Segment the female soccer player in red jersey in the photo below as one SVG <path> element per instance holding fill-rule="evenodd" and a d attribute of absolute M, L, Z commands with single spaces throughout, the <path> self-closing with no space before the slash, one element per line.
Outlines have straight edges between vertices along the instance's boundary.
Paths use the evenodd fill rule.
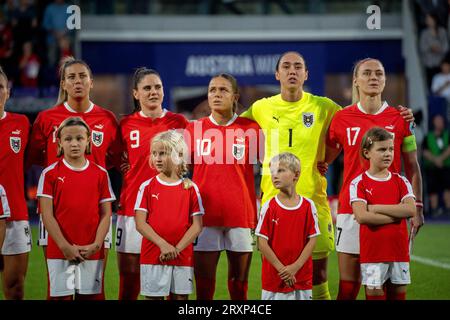
<path fill-rule="evenodd" d="M 173 300 L 186 300 L 193 291 L 193 242 L 199 234 L 202 228 L 202 218 L 204 212 L 198 186 L 189 179 L 184 177 L 187 172 L 187 148 L 183 135 L 172 129 L 158 134 L 152 139 L 150 165 L 158 171 L 157 175 L 141 184 L 135 203 L 136 223 L 137 230 L 143 235 L 140 263 L 141 293 L 146 299 L 161 300 L 169 296 Z"/>
<path fill-rule="evenodd" d="M 28 219 L 28 211 L 25 199 L 24 188 L 24 156 L 28 141 L 30 126 L 29 122 L 26 116 L 5 111 L 5 105 L 10 93 L 7 76 L 0 67 L 0 147 L 1 151 L 0 162 L 0 183 L 6 192 L 10 209 L 10 216 L 6 221 L 6 226 L 5 239 L 1 251 L 1 256 L 3 260 L 3 286 L 6 299 L 24 299 L 24 286 L 27 269 L 29 253 L 31 249 L 31 231 Z"/>
<path fill-rule="evenodd" d="M 226 250 L 228 259 L 228 287 L 231 299 L 240 300 L 245 300 L 247 296 L 248 275 L 252 254 L 252 242 L 251 229 L 256 228 L 256 199 L 254 186 L 253 165 L 258 160 L 259 127 L 254 121 L 243 118 L 239 118 L 235 112 L 239 96 L 237 82 L 233 76 L 226 74 L 219 74 L 211 79 L 208 89 L 208 102 L 211 109 L 211 115 L 192 123 L 188 126 L 193 164 L 193 180 L 199 187 L 205 210 L 204 227 L 194 248 L 195 254 L 195 270 L 197 299 L 204 300 L 213 299 L 215 288 L 215 279 L 217 264 L 222 250 Z"/>
<path fill-rule="evenodd" d="M 70 117 L 77 116 L 84 120 L 92 131 L 91 137 L 92 151 L 86 158 L 105 168 L 113 166 L 120 167 L 120 161 L 121 150 L 117 120 L 112 112 L 94 104 L 90 99 L 90 92 L 93 86 L 93 79 L 91 70 L 85 62 L 68 57 L 61 67 L 60 74 L 61 78 L 59 95 L 57 104 L 50 109 L 40 112 L 33 126 L 30 141 L 30 148 L 27 161 L 31 164 L 37 164 L 43 166 L 48 166 L 57 161 L 57 141 L 56 133 L 59 126 L 64 120 Z M 46 247 L 47 243 L 47 232 L 40 222 L 39 239 L 38 245 Z M 105 242 L 105 249 L 111 248 L 111 227 Z M 104 260 L 106 265 L 107 253 Z"/>
<path fill-rule="evenodd" d="M 103 289 L 104 240 L 108 232 L 111 218 L 111 204 L 115 199 L 106 169 L 88 160 L 85 155 L 91 153 L 90 128 L 80 117 L 70 117 L 62 122 L 56 133 L 58 148 L 57 156 L 63 158 L 44 169 L 40 178 L 37 193 L 39 200 L 43 221 L 49 235 L 46 256 L 51 300 L 97 300 Z"/>
<path fill-rule="evenodd" d="M 332 162 L 342 149 L 344 152 L 344 179 L 339 198 L 339 205 L 336 226 L 336 247 L 338 254 L 340 281 L 338 299 L 356 299 L 360 288 L 359 241 L 359 225 L 355 220 L 349 200 L 349 183 L 366 169 L 367 164 L 361 163 L 359 156 L 359 147 L 363 136 L 371 127 L 378 126 L 382 127 L 393 133 L 395 137 L 395 149 L 393 162 L 390 170 L 395 173 L 401 172 L 401 159 L 403 158 L 406 175 L 411 182 L 417 199 L 417 213 L 412 220 L 412 224 L 416 232 L 423 224 L 422 201 L 422 182 L 420 169 L 417 160 L 417 149 L 412 124 L 405 121 L 399 111 L 383 101 L 381 96 L 385 86 L 386 79 L 383 65 L 379 60 L 368 58 L 358 62 L 355 66 L 353 74 L 353 85 L 354 99 L 356 103 L 337 112 L 332 121 L 328 133 L 327 142 L 326 163 Z"/>
<path fill-rule="evenodd" d="M 136 231 L 134 207 L 140 184 L 159 173 L 148 165 L 151 139 L 158 133 L 172 129 L 185 128 L 188 122 L 184 116 L 170 112 L 162 107 L 164 94 L 162 81 L 160 75 L 154 70 L 143 67 L 136 70 L 133 79 L 133 88 L 134 108 L 133 113 L 123 118 L 120 122 L 120 130 L 123 148 L 130 167 L 123 175 L 123 181 L 116 227 L 116 247 L 120 277 L 119 300 L 136 300 L 139 294 L 140 274 L 139 256 L 141 251 L 142 235 Z"/>
<path fill-rule="evenodd" d="M 360 256 L 362 283 L 366 286 L 366 300 L 406 300 L 406 286 L 411 283 L 409 263 L 408 233 L 406 219 L 412 217 L 416 214 L 415 199 L 412 188 L 408 180 L 402 176 L 388 170 L 394 158 L 394 135 L 383 128 L 375 127 L 365 133 L 360 147 L 362 156 L 369 164 L 369 169 L 351 181 L 349 189 L 351 205 L 356 219 L 360 226 Z"/>

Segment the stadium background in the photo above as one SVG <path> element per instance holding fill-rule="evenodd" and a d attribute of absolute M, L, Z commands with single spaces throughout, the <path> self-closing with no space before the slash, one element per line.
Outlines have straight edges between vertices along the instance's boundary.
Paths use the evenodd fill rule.
<path fill-rule="evenodd" d="M 218 72 L 228 72 L 236 76 L 241 90 L 241 105 L 246 107 L 259 98 L 278 93 L 279 88 L 273 74 L 276 62 L 280 54 L 289 50 L 300 51 L 304 56 L 310 72 L 305 91 L 327 96 L 343 106 L 351 103 L 351 71 L 354 62 L 365 57 L 379 58 L 383 63 L 387 74 L 387 84 L 383 97 L 393 105 L 401 104 L 413 108 L 417 123 L 416 133 L 419 147 L 433 114 L 440 113 L 447 117 L 447 101 L 431 95 L 426 85 L 424 70 L 417 45 L 419 33 L 422 27 L 420 1 L 395 0 L 391 1 L 329 1 L 209 0 L 146 0 L 66 1 L 66 5 L 75 4 L 80 8 L 81 28 L 77 30 L 64 30 L 64 41 L 57 42 L 57 58 L 50 56 L 52 44 L 47 41 L 50 32 L 45 17 L 50 5 L 61 1 L 0 1 L 0 29 L 2 33 L 1 48 L 11 48 L 9 57 L 3 49 L 0 62 L 10 78 L 12 89 L 6 110 L 26 114 L 33 122 L 38 112 L 52 106 L 56 101 L 58 89 L 57 69 L 58 59 L 71 53 L 87 62 L 95 73 L 92 101 L 113 111 L 119 117 L 132 111 L 131 78 L 136 67 L 145 66 L 158 70 L 162 77 L 165 92 L 164 107 L 183 114 L 190 119 L 196 119 L 208 114 L 206 91 L 209 79 Z M 425 196 L 425 212 L 427 223 L 417 238 L 412 263 L 412 283 L 407 297 L 414 299 L 450 299 L 450 267 L 449 216 L 432 217 L 429 213 Z M 44 299 L 46 287 L 45 267 L 42 252 L 35 244 L 30 257 L 25 294 L 26 299 Z M 27 193 L 30 216 L 33 226 L 33 245 L 36 241 L 35 187 L 41 168 L 33 167 L 27 175 Z M 105 279 L 107 299 L 117 299 L 118 277 L 115 254 L 111 251 Z M 249 282 L 249 299 L 260 299 L 260 255 L 255 251 Z M 335 208 L 335 196 L 339 189 L 342 161 L 341 157 L 328 172 L 330 203 Z M 216 299 L 227 299 L 225 258 L 221 260 L 217 282 Z M 331 294 L 335 299 L 338 280 L 336 256 L 334 252 L 330 258 L 329 273 Z M 21 65 L 26 49 L 29 42 L 36 59 L 28 63 L 36 69 L 32 72 Z M 372 30 L 367 26 L 374 16 L 368 6 L 376 4 L 381 10 L 378 19 L 381 28 Z M 120 173 L 110 171 L 117 197 L 120 189 Z M 28 76 L 34 75 L 34 81 L 23 80 L 28 71 Z M 255 167 L 255 184 L 259 184 L 258 171 Z M 7 40 L 8 26 L 11 36 Z"/>

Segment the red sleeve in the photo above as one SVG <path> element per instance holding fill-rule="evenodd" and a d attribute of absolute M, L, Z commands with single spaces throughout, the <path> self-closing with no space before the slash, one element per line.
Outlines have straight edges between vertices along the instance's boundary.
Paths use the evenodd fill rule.
<path fill-rule="evenodd" d="M 400 190 L 401 202 L 405 199 L 409 197 L 411 197 L 415 198 L 415 196 L 411 185 L 407 178 L 400 175 L 398 175 L 400 181 L 399 186 L 400 184 Z"/>
<path fill-rule="evenodd" d="M 326 143 L 329 147 L 337 149 L 340 149 L 342 146 L 340 144 L 337 130 L 338 124 L 338 114 L 336 114 L 333 118 L 327 133 L 326 139 Z"/>
<path fill-rule="evenodd" d="M 45 197 L 53 199 L 53 191 L 54 187 L 55 177 L 53 173 L 53 169 L 55 165 L 53 165 L 43 170 L 39 180 L 37 192 L 37 197 Z"/>
<path fill-rule="evenodd" d="M 204 214 L 204 210 L 200 193 L 198 188 L 196 184 L 194 182 L 193 185 L 190 189 L 190 211 L 189 211 L 192 216 L 197 215 L 202 215 Z"/>
<path fill-rule="evenodd" d="M 5 190 L 4 190 L 3 186 L 0 185 L 0 217 L 1 219 L 6 218 L 10 216 L 10 209 Z"/>
<path fill-rule="evenodd" d="M 30 139 L 28 144 L 26 160 L 26 168 L 29 168 L 32 164 L 43 166 L 46 164 L 45 154 L 47 138 L 46 137 L 43 130 L 43 116 L 41 111 L 38 115 L 32 127 Z"/>
<path fill-rule="evenodd" d="M 270 208 L 269 204 L 270 206 L 271 201 L 269 200 L 262 206 L 258 224 L 255 230 L 255 233 L 257 236 L 265 238 L 267 240 L 269 240 L 269 236 L 270 232 L 268 223 L 271 219 L 272 214 Z"/>
<path fill-rule="evenodd" d="M 148 187 L 150 180 L 148 180 L 141 184 L 141 185 L 138 192 L 135 204 L 134 211 L 138 210 L 142 211 L 149 212 L 148 203 Z"/>
<path fill-rule="evenodd" d="M 105 169 L 101 168 L 100 189 L 99 191 L 100 195 L 100 203 L 109 202 L 115 201 L 116 199 L 113 191 L 111 185 L 108 173 Z"/>
<path fill-rule="evenodd" d="M 123 147 L 119 127 L 115 116 L 111 113 L 111 123 L 110 128 L 113 139 L 108 147 L 106 158 L 107 169 L 114 167 L 120 171 L 120 166 L 122 161 L 122 157 Z"/>
<path fill-rule="evenodd" d="M 321 232 L 319 227 L 318 220 L 317 210 L 313 201 L 309 200 L 307 201 L 311 204 L 310 205 L 308 209 L 308 214 L 312 217 L 306 221 L 308 221 L 307 232 L 307 237 L 309 238 L 318 236 Z"/>
<path fill-rule="evenodd" d="M 350 188 L 350 206 L 352 204 L 351 203 L 357 201 L 361 201 L 367 203 L 367 202 L 364 185 L 362 179 L 362 175 L 360 175 L 352 181 L 349 188 Z"/>

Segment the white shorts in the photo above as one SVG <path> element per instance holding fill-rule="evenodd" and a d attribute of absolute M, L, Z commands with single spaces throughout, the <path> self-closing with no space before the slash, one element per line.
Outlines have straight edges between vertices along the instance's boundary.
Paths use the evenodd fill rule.
<path fill-rule="evenodd" d="M 103 265 L 103 260 L 86 260 L 83 262 L 76 264 L 63 259 L 47 259 L 50 288 L 50 296 L 53 297 L 68 296 L 76 294 L 100 294 L 102 289 Z"/>
<path fill-rule="evenodd" d="M 336 221 L 336 234 L 335 238 L 336 244 L 336 251 L 339 252 L 359 255 L 360 253 L 359 233 L 360 227 L 353 214 L 338 214 Z"/>
<path fill-rule="evenodd" d="M 312 290 L 295 290 L 287 293 L 275 292 L 268 291 L 264 290 L 262 290 L 261 300 L 312 300 Z"/>
<path fill-rule="evenodd" d="M 171 293 L 182 295 L 192 294 L 193 290 L 193 267 L 179 266 L 159 265 L 141 264 L 140 269 L 141 295 L 152 297 L 163 297 L 167 296 Z"/>
<path fill-rule="evenodd" d="M 42 218 L 42 214 L 39 214 L 39 233 L 38 246 L 47 246 L 48 244 L 48 232 L 45 227 Z M 109 230 L 105 238 L 104 243 L 104 248 L 106 249 L 110 249 L 112 245 L 112 217 L 111 220 Z"/>
<path fill-rule="evenodd" d="M 204 227 L 199 235 L 196 243 L 194 243 L 194 251 L 220 251 L 224 250 L 236 252 L 253 252 L 253 240 L 250 228 L 239 228 L 217 227 Z"/>
<path fill-rule="evenodd" d="M 411 283 L 410 274 L 409 262 L 392 262 L 388 263 L 362 263 L 361 268 L 362 284 L 366 286 L 370 289 L 381 289 L 384 283 L 389 279 L 392 284 L 406 285 Z"/>
<path fill-rule="evenodd" d="M 117 252 L 126 253 L 139 254 L 141 253 L 142 235 L 136 230 L 135 217 L 119 215 L 118 214 L 116 224 L 116 244 L 115 242 Z"/>
<path fill-rule="evenodd" d="M 31 251 L 32 244 L 31 231 L 29 221 L 25 220 L 19 221 L 6 221 L 6 226 L 5 239 L 1 251 L 1 255 L 14 255 L 26 253 Z"/>

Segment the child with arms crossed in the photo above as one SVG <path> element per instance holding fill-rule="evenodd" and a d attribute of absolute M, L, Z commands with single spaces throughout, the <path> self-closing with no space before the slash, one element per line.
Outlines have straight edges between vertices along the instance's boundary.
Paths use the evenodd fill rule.
<path fill-rule="evenodd" d="M 415 198 L 411 185 L 406 178 L 396 173 L 391 173 L 388 169 L 393 160 L 394 154 L 393 135 L 383 128 L 374 127 L 365 134 L 362 141 L 361 150 L 362 157 L 370 162 L 370 166 L 368 170 L 357 177 L 350 183 L 350 201 L 356 219 L 360 225 L 360 255 L 362 282 L 366 289 L 366 300 L 405 300 L 406 294 L 406 285 L 410 283 L 408 240 L 408 234 L 406 218 L 413 217 L 416 211 Z"/>

